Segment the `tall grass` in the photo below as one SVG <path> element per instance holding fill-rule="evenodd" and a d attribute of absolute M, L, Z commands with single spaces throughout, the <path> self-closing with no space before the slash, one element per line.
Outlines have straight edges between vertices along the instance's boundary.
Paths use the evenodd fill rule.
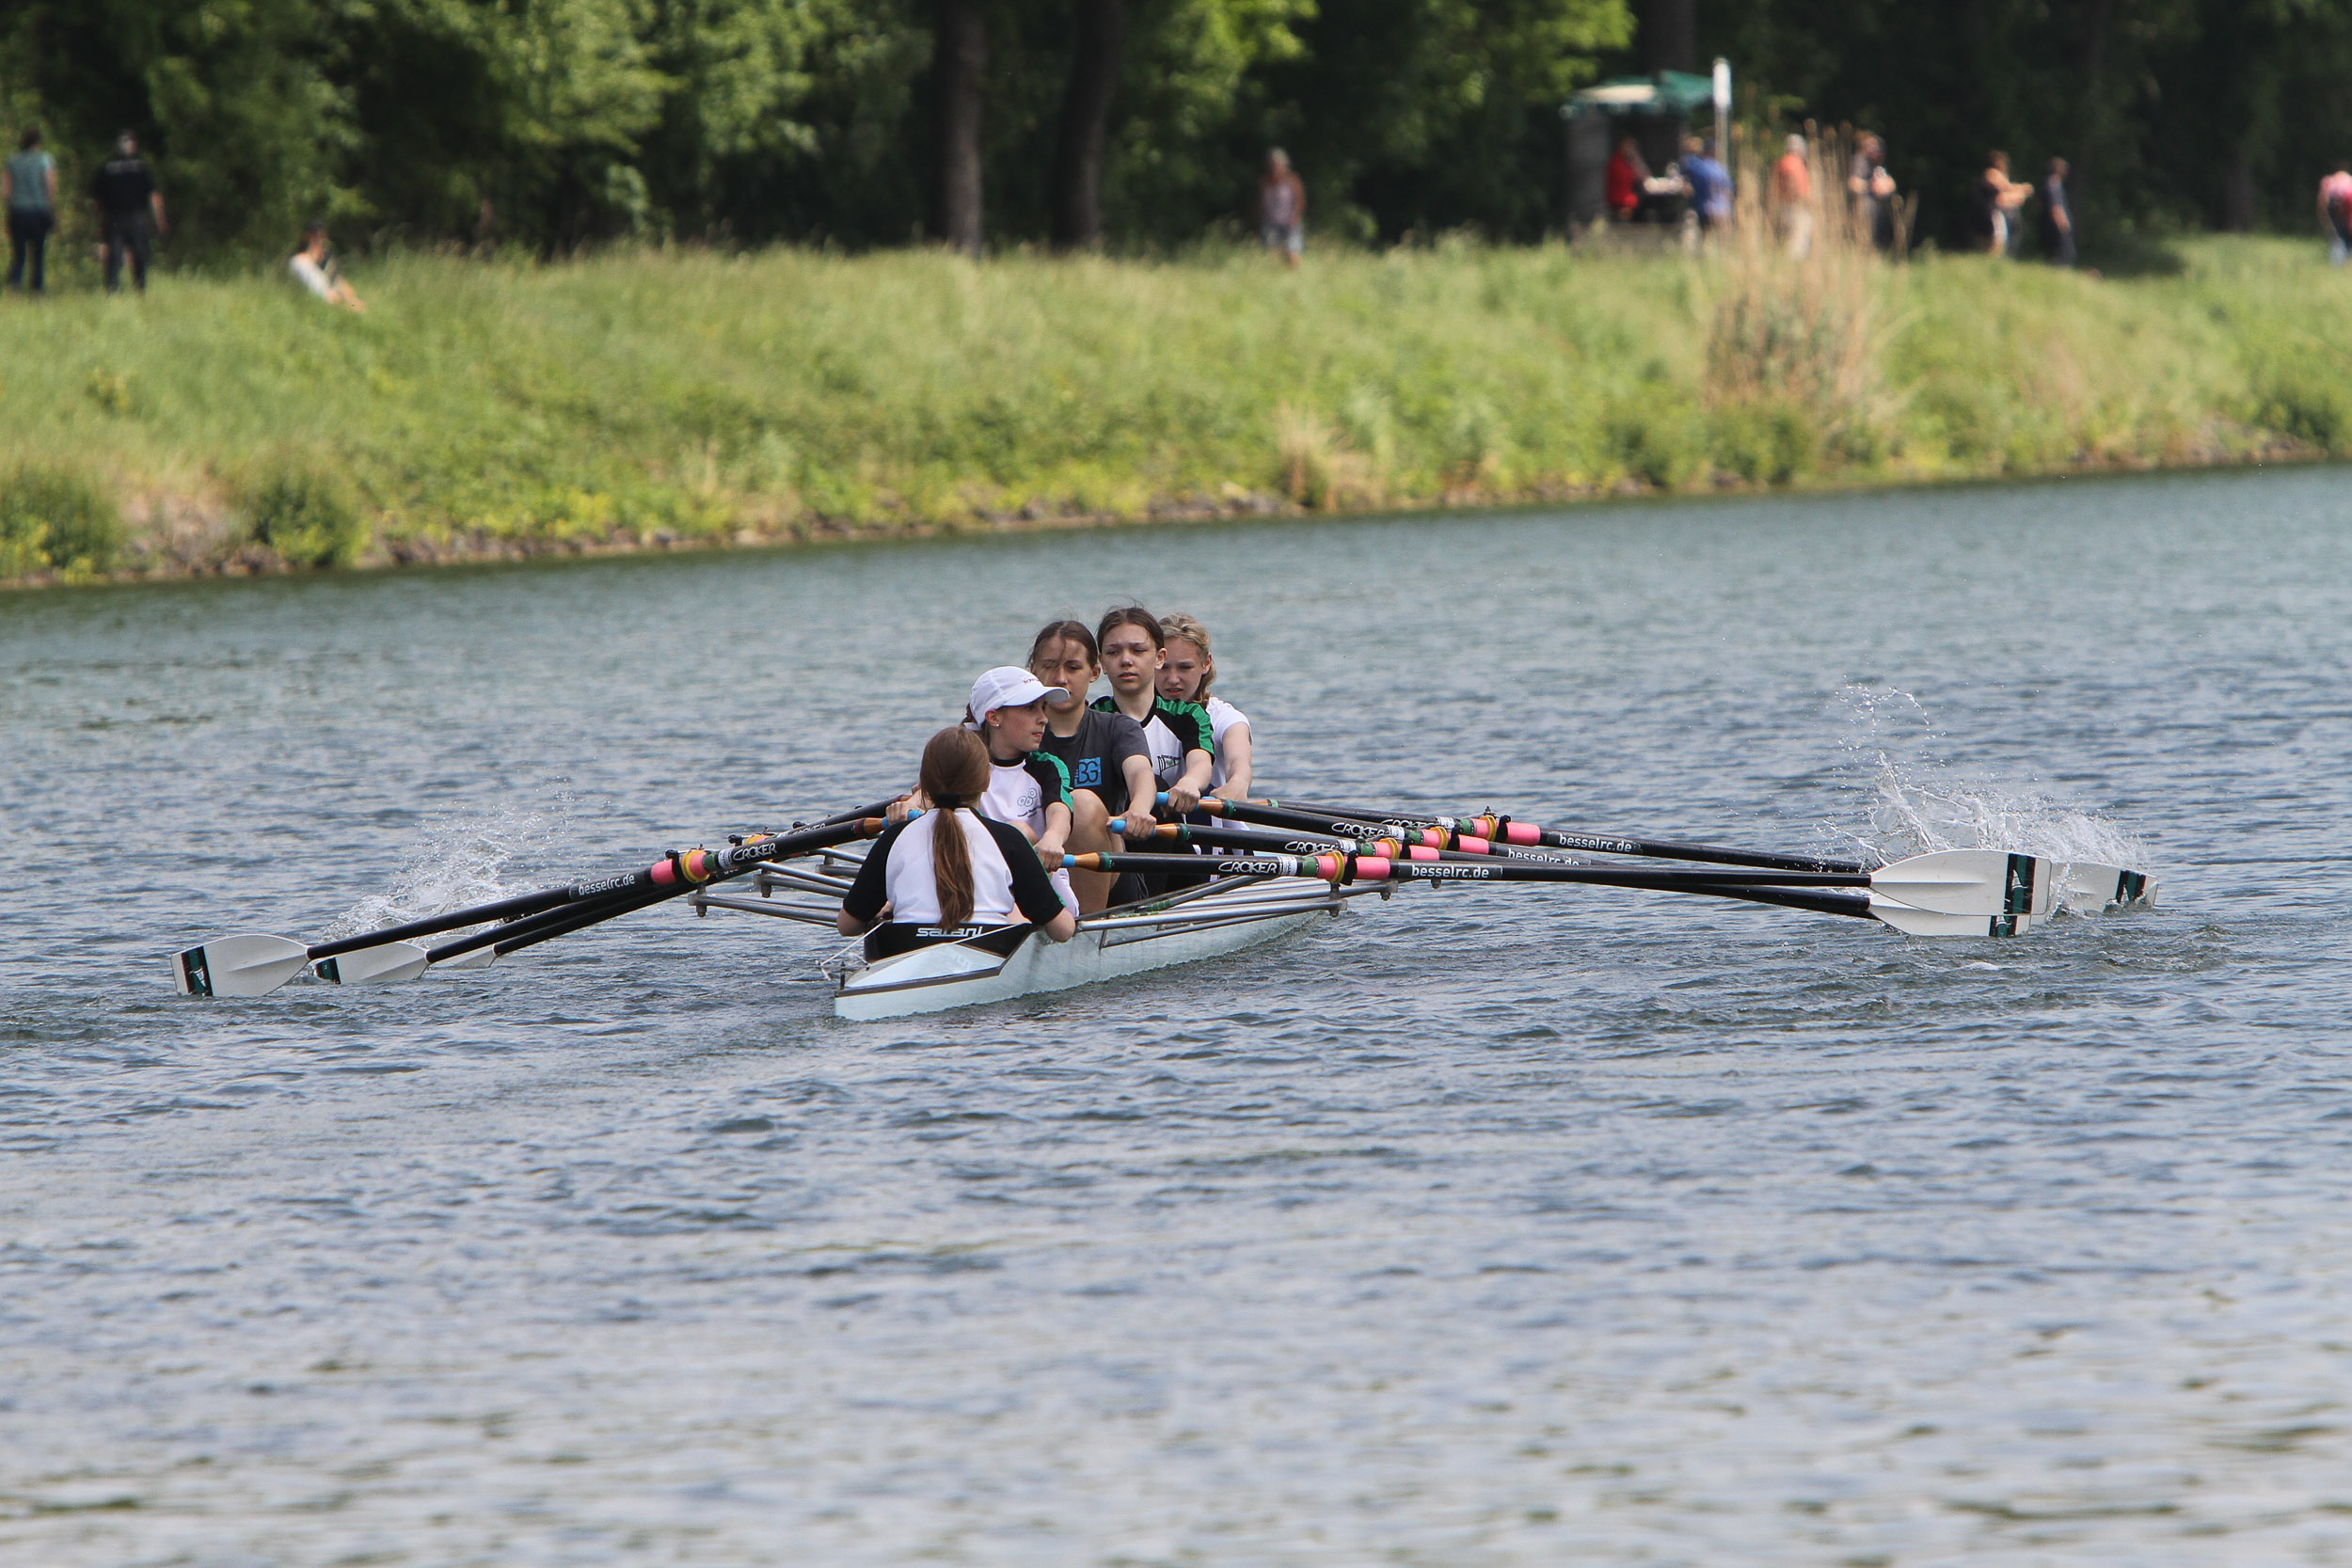
<path fill-rule="evenodd" d="M 1738 234 L 1693 258 L 1623 257 L 1453 243 L 1384 254 L 1325 252 L 1295 275 L 1225 249 L 1161 262 L 1009 257 L 979 265 L 940 254 L 637 252 L 546 268 L 408 255 L 357 270 L 369 315 L 332 312 L 276 279 L 159 279 L 146 299 L 0 300 L 0 471 L 67 471 L 97 483 L 129 524 L 121 562 L 166 570 L 919 529 L 1025 526 L 1066 518 L 1500 501 L 1686 487 L 2023 473 L 2070 466 L 2201 462 L 2352 447 L 2352 285 L 2286 242 L 2201 241 L 2177 277 L 2113 283 L 1970 256 L 1889 268 L 1850 243 L 1789 263 L 1753 211 Z"/>

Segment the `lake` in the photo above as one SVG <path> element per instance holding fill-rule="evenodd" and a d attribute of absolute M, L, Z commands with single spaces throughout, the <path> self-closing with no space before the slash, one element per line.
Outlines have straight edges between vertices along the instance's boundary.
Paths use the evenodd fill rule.
<path fill-rule="evenodd" d="M 2326 468 L 1483 515 L 1266 523 L 0 596 L 0 819 L 13 875 L 0 901 L 0 1557 L 65 1564 L 810 1564 L 2201 1563 L 2352 1560 L 2352 1068 L 2346 1065 L 2352 478 Z M 1268 948 L 1090 991 L 890 1024 L 839 1022 L 814 969 L 842 944 L 822 931 L 663 907 L 469 973 L 209 1004 L 172 994 L 168 953 L 239 929 L 318 936 L 859 805 L 899 784 L 980 668 L 1021 658 L 1038 624 L 1133 597 L 1211 626 L 1223 693 L 1252 716 L 1263 788 L 1305 799 L 1508 811 L 1562 826 L 1792 850 L 1955 844 L 2132 855 L 2161 882 L 2154 911 L 2049 922 L 2017 942 L 1930 942 L 1795 911 L 1600 888 L 1406 889 Z"/>

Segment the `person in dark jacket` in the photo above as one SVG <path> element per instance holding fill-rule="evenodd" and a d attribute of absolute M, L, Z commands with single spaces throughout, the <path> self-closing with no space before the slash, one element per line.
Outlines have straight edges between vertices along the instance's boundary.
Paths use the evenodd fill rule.
<path fill-rule="evenodd" d="M 2077 253 L 2074 224 L 2065 182 L 2069 170 L 2068 161 L 2061 157 L 2053 157 L 2040 192 L 2042 202 L 2042 234 L 2047 260 L 2056 266 L 2070 268 L 2075 265 Z"/>
<path fill-rule="evenodd" d="M 41 134 L 37 127 L 24 132 L 19 150 L 0 170 L 0 198 L 6 201 L 9 253 L 7 288 L 26 287 L 26 266 L 29 260 L 29 291 L 38 295 L 45 291 L 44 251 L 48 237 L 55 227 L 56 163 L 40 147 Z"/>
<path fill-rule="evenodd" d="M 114 155 L 102 166 L 92 182 L 91 193 L 99 213 L 104 288 L 110 293 L 119 292 L 124 260 L 129 258 L 135 290 L 144 293 L 152 239 L 169 232 L 163 198 L 148 164 L 138 156 L 136 137 L 126 130 L 117 137 Z"/>

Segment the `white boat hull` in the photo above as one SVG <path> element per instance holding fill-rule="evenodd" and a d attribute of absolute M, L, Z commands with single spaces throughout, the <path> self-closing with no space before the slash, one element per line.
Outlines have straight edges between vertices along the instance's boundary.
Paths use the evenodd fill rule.
<path fill-rule="evenodd" d="M 846 978 L 835 1000 L 836 1016 L 857 1022 L 886 1020 L 1075 989 L 1128 975 L 1221 956 L 1290 934 L 1312 918 L 1336 911 L 1336 901 L 1302 908 L 1293 907 L 1260 914 L 1236 911 L 1222 920 L 1200 909 L 1200 919 L 1156 926 L 1123 926 L 1116 916 L 1102 926 L 1086 925 L 1065 944 L 1031 935 L 1004 958 L 961 942 L 920 948 L 878 960 Z"/>

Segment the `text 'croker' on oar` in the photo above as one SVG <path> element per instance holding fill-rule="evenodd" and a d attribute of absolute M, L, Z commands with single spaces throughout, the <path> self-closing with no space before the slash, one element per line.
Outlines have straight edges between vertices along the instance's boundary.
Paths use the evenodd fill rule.
<path fill-rule="evenodd" d="M 1312 855 L 1192 856 L 1118 854 L 1065 857 L 1064 864 L 1074 868 L 1115 872 L 1204 871 L 1222 876 L 1316 877 L 1335 882 L 1380 881 L 1564 883 L 1738 896 L 1740 889 L 1851 890 L 1864 907 L 1836 912 L 1867 913 L 1867 905 L 1885 903 L 1914 911 L 1974 920 L 2046 914 L 2051 901 L 2050 863 L 2029 856 L 1978 850 L 1943 851 L 1911 858 L 1870 872 L 1837 873 L 1558 864 L 1510 861 L 1407 861 L 1336 850 Z"/>
<path fill-rule="evenodd" d="M 1201 809 L 1238 820 L 1363 838 L 1373 837 L 1392 827 L 1434 827 L 1503 845 L 1549 847 L 1614 855 L 1667 859 L 1772 869 L 1825 872 L 1864 872 L 1872 868 L 1865 863 L 1830 857 L 1789 855 L 1685 842 L 1581 833 L 1542 827 L 1493 814 L 1457 817 L 1353 810 L 1286 801 L 1241 802 L 1203 800 Z"/>
<path fill-rule="evenodd" d="M 841 820 L 773 837 L 755 838 L 723 851 L 698 849 L 666 855 L 644 870 L 513 896 L 326 943 L 309 944 L 256 932 L 219 938 L 172 955 L 175 984 L 180 993 L 208 997 L 252 997 L 274 991 L 315 960 L 321 964 L 321 977 L 348 984 L 414 978 L 429 966 L 558 922 L 571 930 L 752 869 L 758 863 L 878 833 L 882 824 L 879 818 Z M 472 938 L 428 951 L 405 940 L 486 922 L 503 922 Z"/>

